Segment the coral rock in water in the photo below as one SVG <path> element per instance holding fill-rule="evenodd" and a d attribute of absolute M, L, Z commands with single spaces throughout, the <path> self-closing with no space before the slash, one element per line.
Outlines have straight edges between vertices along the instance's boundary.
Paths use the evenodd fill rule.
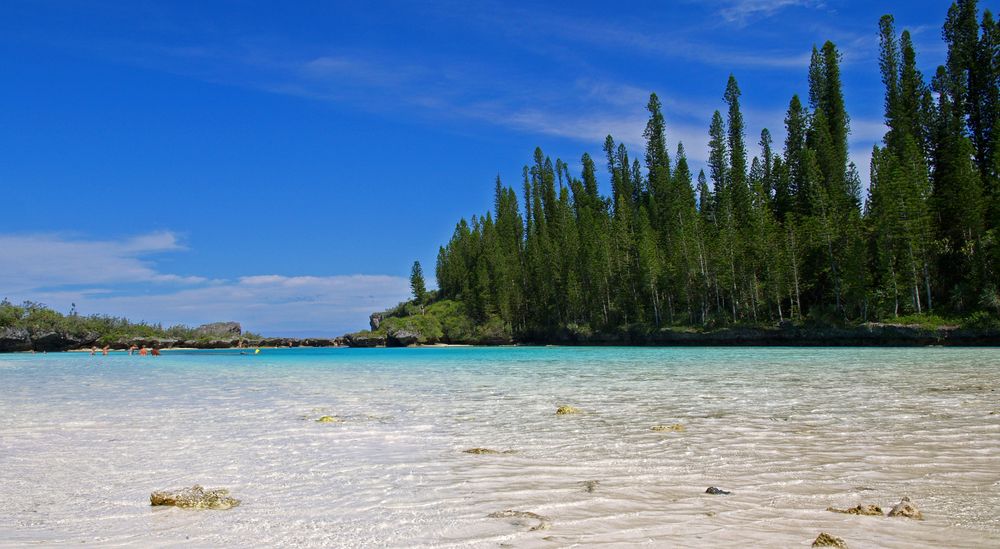
<path fill-rule="evenodd" d="M 827 510 L 832 512 L 856 515 L 873 516 L 884 516 L 884 513 L 882 509 L 876 505 L 858 505 L 858 506 L 846 509 L 839 509 L 828 506 Z"/>
<path fill-rule="evenodd" d="M 819 534 L 812 544 L 812 547 L 832 547 L 842 549 L 847 549 L 846 542 L 842 539 L 824 532 Z"/>
<path fill-rule="evenodd" d="M 717 487 L 712 486 L 707 489 L 705 493 L 713 495 L 728 495 L 732 492 L 723 490 Z"/>
<path fill-rule="evenodd" d="M 324 415 L 316 420 L 316 422 L 325 423 L 329 423 L 342 422 L 343 420 L 337 417 L 328 415 Z"/>
<path fill-rule="evenodd" d="M 516 450 L 507 450 L 501 451 L 493 449 L 477 447 L 464 450 L 463 449 L 463 453 L 482 455 L 513 454 L 517 452 Z"/>
<path fill-rule="evenodd" d="M 581 410 L 577 408 L 570 406 L 564 405 L 558 407 L 556 411 L 556 415 L 564 415 L 577 414 L 581 413 Z"/>
<path fill-rule="evenodd" d="M 652 427 L 650 430 L 660 432 L 666 431 L 679 432 L 683 432 L 686 430 L 684 426 L 680 424 L 673 424 L 671 425 L 657 425 Z"/>
<path fill-rule="evenodd" d="M 911 501 L 908 497 L 903 497 L 899 503 L 897 504 L 889 511 L 888 516 L 891 517 L 900 516 L 919 520 L 923 520 L 923 516 L 922 514 Z"/>
<path fill-rule="evenodd" d="M 500 454 L 501 452 L 497 450 L 486 448 L 482 448 L 476 447 L 478 448 L 471 448 L 462 451 L 465 453 L 481 455 L 482 454 Z"/>
<path fill-rule="evenodd" d="M 228 489 L 205 490 L 201 485 L 194 485 L 193 487 L 176 490 L 160 491 L 153 492 L 150 497 L 151 506 L 172 506 L 184 508 L 224 510 L 240 505 L 240 500 L 230 497 Z"/>
<path fill-rule="evenodd" d="M 551 526 L 551 519 L 532 512 L 508 510 L 491 513 L 487 518 L 512 518 L 537 520 L 538 524 L 530 528 L 529 531 L 548 530 Z"/>

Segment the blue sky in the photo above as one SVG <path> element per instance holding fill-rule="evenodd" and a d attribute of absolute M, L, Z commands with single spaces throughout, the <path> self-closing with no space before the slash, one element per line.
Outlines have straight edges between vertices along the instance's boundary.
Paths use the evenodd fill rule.
<path fill-rule="evenodd" d="M 366 326 L 368 313 L 406 298 L 410 265 L 419 259 L 430 275 L 438 247 L 448 239 L 457 220 L 490 206 L 495 175 L 516 186 L 535 146 L 577 168 L 583 151 L 599 157 L 603 136 L 610 133 L 640 154 L 648 93 L 655 90 L 663 102 L 671 148 L 681 139 L 697 169 L 703 164 L 708 123 L 732 71 L 741 84 L 749 143 L 767 126 L 781 142 L 783 114 L 792 93 L 806 94 L 806 68 L 811 46 L 832 39 L 842 51 L 846 102 L 852 118 L 851 155 L 866 178 L 870 146 L 883 135 L 876 32 L 879 15 L 893 12 L 899 28 L 910 28 L 925 75 L 945 59 L 939 30 L 950 2 L 864 2 L 796 0 L 736 0 L 608 3 L 428 2 L 83 2 L 7 0 L 0 23 L 0 205 L 0 297 L 38 300 L 65 311 L 74 302 L 82 313 L 109 313 L 171 324 L 235 319 L 250 329 L 276 335 L 336 334 Z"/>

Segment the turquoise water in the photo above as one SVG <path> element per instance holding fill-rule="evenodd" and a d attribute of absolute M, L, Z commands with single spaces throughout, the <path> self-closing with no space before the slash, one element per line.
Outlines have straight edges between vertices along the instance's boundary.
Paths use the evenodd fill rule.
<path fill-rule="evenodd" d="M 162 357 L 90 356 L 86 353 L 0 355 L 0 545 L 219 545 L 552 547 L 585 544 L 675 546 L 806 546 L 823 530 L 845 539 L 851 547 L 984 547 L 1000 545 L 1000 349 L 632 348 L 457 348 L 267 350 L 245 357 L 230 351 L 165 352 Z M 150 491 L 196 484 L 229 488 L 244 504 L 228 512 L 149 508 Z M 874 503 L 888 509 L 905 494 L 923 510 L 925 521 L 839 515 L 824 509 Z M 536 520 L 487 516 L 507 509 L 541 514 L 552 521 L 548 529 L 530 531 Z M 512 452 L 493 456 L 462 453 L 474 446 Z M 581 408 L 581 415 L 555 416 L 560 404 Z M 684 432 L 653 432 L 651 426 L 683 424 Z M 727 497 L 703 494 L 710 484 L 734 492 Z M 341 422 L 316 423 L 322 415 L 336 416 Z"/>

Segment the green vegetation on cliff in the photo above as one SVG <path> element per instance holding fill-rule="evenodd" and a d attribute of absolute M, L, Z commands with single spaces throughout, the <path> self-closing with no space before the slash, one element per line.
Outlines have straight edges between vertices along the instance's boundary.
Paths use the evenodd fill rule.
<path fill-rule="evenodd" d="M 377 314 L 381 319 L 377 330 L 358 332 L 363 335 L 388 336 L 400 332 L 410 332 L 416 334 L 419 343 L 503 343 L 511 341 L 511 335 L 499 321 L 476 323 L 466 312 L 466 307 L 458 300 L 438 300 L 436 291 L 425 294 L 426 302 L 415 300 L 402 303 L 391 309 Z"/>

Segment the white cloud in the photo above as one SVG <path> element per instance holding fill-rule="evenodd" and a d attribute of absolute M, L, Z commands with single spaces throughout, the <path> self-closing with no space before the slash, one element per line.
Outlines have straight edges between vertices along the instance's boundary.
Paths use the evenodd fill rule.
<path fill-rule="evenodd" d="M 768 17 L 786 8 L 793 7 L 819 7 L 823 4 L 815 0 L 727 0 L 723 2 L 726 6 L 719 10 L 719 14 L 728 22 L 743 26 L 751 19 Z"/>
<path fill-rule="evenodd" d="M 238 320 L 248 329 L 273 335 L 336 335 L 366 327 L 369 314 L 400 302 L 409 296 L 409 283 L 406 278 L 382 275 L 287 276 L 278 274 L 243 276 L 234 280 L 214 279 L 160 272 L 152 260 L 144 257 L 156 253 L 183 250 L 173 233 L 159 232 L 118 240 L 87 240 L 56 235 L 0 235 L 0 296 L 16 301 L 31 299 L 65 311 L 74 303 L 82 314 L 101 313 L 166 324 L 197 324 L 221 320 Z"/>
<path fill-rule="evenodd" d="M 65 285 L 82 285 L 136 283 L 203 283 L 205 278 L 158 273 L 144 257 L 156 252 L 183 250 L 175 235 L 169 232 L 155 232 L 119 241 L 75 239 L 55 234 L 0 235 L 0 290 L 11 292 Z"/>

